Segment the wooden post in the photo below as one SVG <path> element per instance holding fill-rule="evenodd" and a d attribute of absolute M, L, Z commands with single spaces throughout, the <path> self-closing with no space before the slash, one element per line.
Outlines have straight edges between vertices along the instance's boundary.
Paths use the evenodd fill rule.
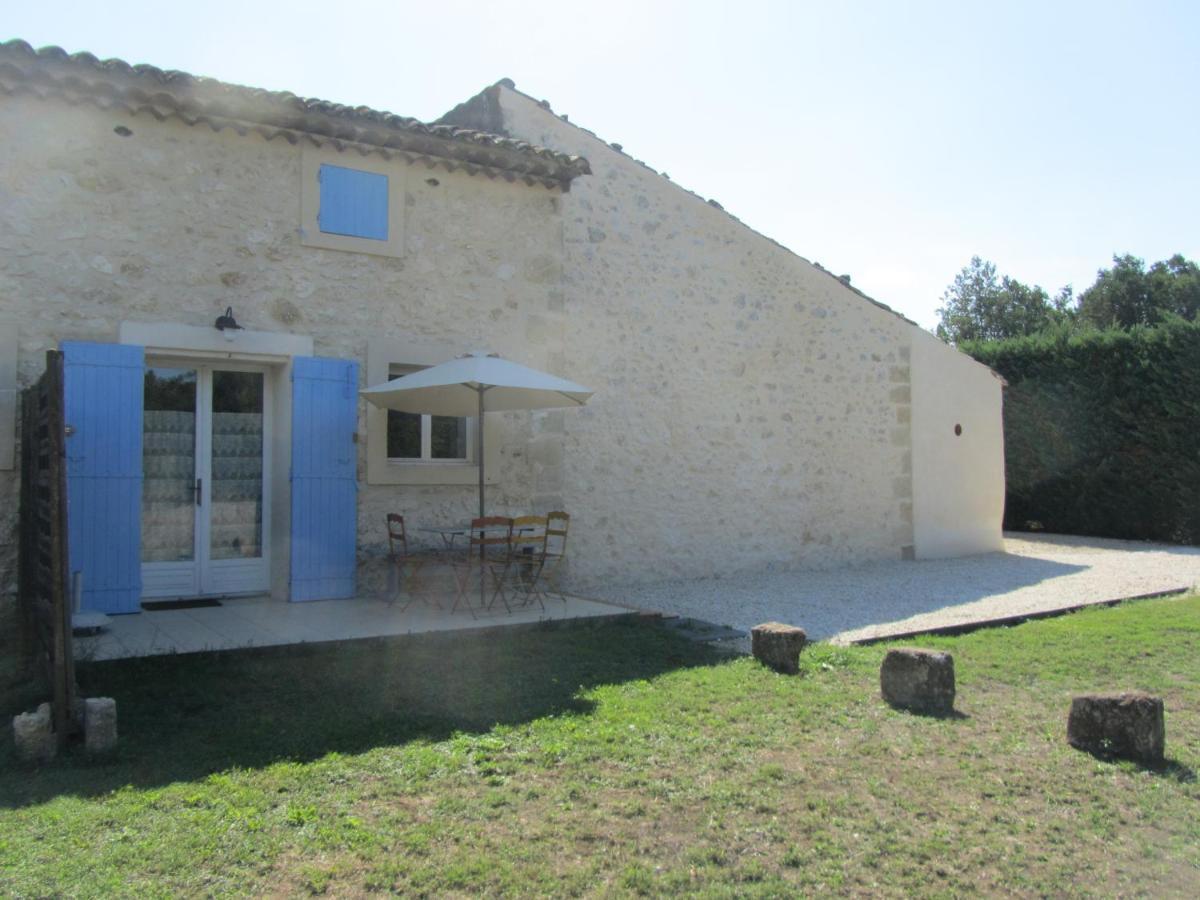
<path fill-rule="evenodd" d="M 21 457 L 18 529 L 19 541 L 18 564 L 18 597 L 21 621 L 22 667 L 34 668 L 39 656 L 38 631 L 36 617 L 36 597 L 38 590 L 37 564 L 38 538 L 36 510 L 37 457 L 37 431 L 38 387 L 34 385 L 21 391 Z"/>
<path fill-rule="evenodd" d="M 51 540 L 49 597 L 53 616 L 53 711 L 55 732 L 61 746 L 75 730 L 78 724 L 75 719 L 76 693 L 72 632 L 72 604 L 70 594 L 66 482 L 66 436 L 63 353 L 48 350 L 44 395 L 47 457 Z"/>
<path fill-rule="evenodd" d="M 19 519 L 19 597 L 25 622 L 26 652 L 44 666 L 53 701 L 53 723 L 58 743 L 63 744 L 79 727 L 75 715 L 77 703 L 72 634 L 72 604 L 69 590 L 64 402 L 64 368 L 62 352 L 47 351 L 45 372 L 34 385 L 22 391 L 21 477 Z"/>

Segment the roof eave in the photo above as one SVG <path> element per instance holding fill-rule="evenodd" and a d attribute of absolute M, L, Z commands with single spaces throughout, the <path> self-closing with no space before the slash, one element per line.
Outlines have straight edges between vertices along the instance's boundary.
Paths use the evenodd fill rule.
<path fill-rule="evenodd" d="M 101 60 L 89 53 L 68 54 L 58 46 L 35 50 L 22 40 L 0 44 L 0 92 L 58 99 L 74 104 L 86 103 L 105 109 L 122 109 L 132 114 L 149 114 L 160 120 L 175 117 L 189 125 L 207 124 L 215 130 L 230 128 L 242 134 L 253 130 L 269 140 L 280 136 L 294 144 L 306 139 L 316 143 L 432 164 L 455 170 L 569 190 L 571 180 L 591 171 L 586 159 L 550 151 L 519 140 L 444 124 L 427 125 L 417 120 L 363 107 L 354 107 L 227 83 L 146 65 L 132 66 L 120 60 Z"/>

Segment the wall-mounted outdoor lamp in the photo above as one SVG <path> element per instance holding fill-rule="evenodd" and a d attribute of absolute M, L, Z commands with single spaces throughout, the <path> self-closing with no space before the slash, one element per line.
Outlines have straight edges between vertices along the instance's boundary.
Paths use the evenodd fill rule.
<path fill-rule="evenodd" d="M 215 328 L 223 332 L 227 330 L 242 330 L 242 326 L 238 324 L 232 312 L 231 306 L 226 309 L 224 314 L 217 317 L 214 324 Z"/>

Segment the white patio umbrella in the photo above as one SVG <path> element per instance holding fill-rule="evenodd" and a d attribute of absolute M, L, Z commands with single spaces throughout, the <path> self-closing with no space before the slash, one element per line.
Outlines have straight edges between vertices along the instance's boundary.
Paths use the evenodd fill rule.
<path fill-rule="evenodd" d="M 501 358 L 496 355 L 471 354 L 365 389 L 361 392 L 369 402 L 380 408 L 412 413 L 459 417 L 478 416 L 476 432 L 476 452 L 479 474 L 479 516 L 485 516 L 483 417 L 486 412 L 541 409 L 582 406 L 594 394 L 590 389 L 575 383 Z"/>

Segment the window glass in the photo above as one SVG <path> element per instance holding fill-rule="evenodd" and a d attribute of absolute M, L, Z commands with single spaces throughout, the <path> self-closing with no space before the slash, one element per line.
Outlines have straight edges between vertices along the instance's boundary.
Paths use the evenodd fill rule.
<path fill-rule="evenodd" d="M 394 459 L 421 459 L 421 441 L 422 415 L 389 410 L 387 432 L 387 457 Z"/>
<path fill-rule="evenodd" d="M 424 415 L 389 410 L 387 414 L 387 457 L 393 460 L 466 462 L 470 461 L 468 430 L 468 419 L 463 417 Z M 418 371 L 423 367 L 394 365 L 390 367 L 390 377 L 395 378 Z"/>
<path fill-rule="evenodd" d="M 435 459 L 465 459 L 467 455 L 466 450 L 466 418 L 431 416 L 431 457 Z"/>
<path fill-rule="evenodd" d="M 212 381 L 212 418 L 211 559 L 256 558 L 262 556 L 264 403 L 264 374 L 255 372 L 214 371 Z"/>
<path fill-rule="evenodd" d="M 195 549 L 195 512 L 197 373 L 195 369 L 147 367 L 144 378 L 143 425 L 142 548 L 142 561 L 147 562 L 176 562 L 193 560 Z"/>

